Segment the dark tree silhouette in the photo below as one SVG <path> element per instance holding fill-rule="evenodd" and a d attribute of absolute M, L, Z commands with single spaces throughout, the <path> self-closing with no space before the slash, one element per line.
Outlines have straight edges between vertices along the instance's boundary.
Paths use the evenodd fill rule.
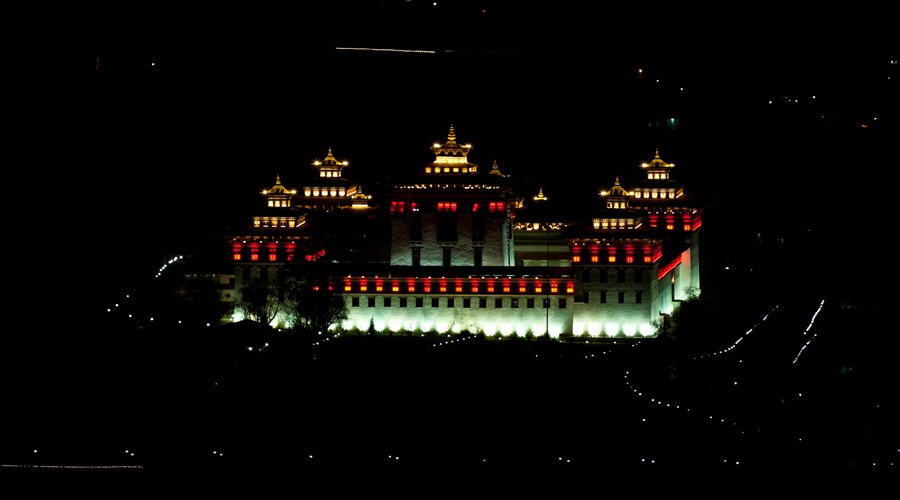
<path fill-rule="evenodd" d="M 288 294 L 290 311 L 293 315 L 294 322 L 293 326 L 295 330 L 313 333 L 325 332 L 335 323 L 347 317 L 347 311 L 343 296 L 330 276 L 325 264 L 313 262 L 296 266 L 288 272 L 291 277 Z"/>
<path fill-rule="evenodd" d="M 278 280 L 273 281 L 255 278 L 242 288 L 237 307 L 242 309 L 246 318 L 263 324 L 269 324 L 282 312 L 288 310 L 289 306 L 286 302 L 287 297 L 285 293 L 287 285 Z"/>

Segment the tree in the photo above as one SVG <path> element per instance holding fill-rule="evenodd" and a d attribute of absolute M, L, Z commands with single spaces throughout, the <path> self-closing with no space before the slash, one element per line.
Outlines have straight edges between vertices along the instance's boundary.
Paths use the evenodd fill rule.
<path fill-rule="evenodd" d="M 294 282 L 291 288 L 291 302 L 294 319 L 294 329 L 314 333 L 327 331 L 334 323 L 347 318 L 347 311 L 342 294 L 338 293 L 330 280 L 310 276 L 303 280 Z"/>
<path fill-rule="evenodd" d="M 274 321 L 279 314 L 287 310 L 289 306 L 286 302 L 285 284 L 279 280 L 275 281 L 254 278 L 241 289 L 240 299 L 237 305 L 244 313 L 245 318 L 267 325 Z"/>

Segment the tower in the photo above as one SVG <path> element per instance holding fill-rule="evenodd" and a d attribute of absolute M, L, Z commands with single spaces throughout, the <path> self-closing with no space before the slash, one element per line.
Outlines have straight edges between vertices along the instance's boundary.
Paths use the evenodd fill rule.
<path fill-rule="evenodd" d="M 513 198 L 511 186 L 506 175 L 502 174 L 496 162 L 488 173 L 480 173 L 478 165 L 469 161 L 468 156 L 472 148 L 471 144 L 461 144 L 457 142 L 454 128 L 451 124 L 446 142 L 435 142 L 432 147 L 436 160 L 425 165 L 423 171 L 409 181 L 395 185 L 390 194 L 391 240 L 391 264 L 403 266 L 510 266 L 514 264 L 514 251 L 511 218 Z"/>
<path fill-rule="evenodd" d="M 234 319 L 239 320 L 250 317 L 261 322 L 259 310 L 251 315 L 242 304 L 248 303 L 244 293 L 254 289 L 259 293 L 281 294 L 287 266 L 323 260 L 340 263 L 357 258 L 365 259 L 382 251 L 380 245 L 372 244 L 376 239 L 367 239 L 368 231 L 379 227 L 368 222 L 376 210 L 369 206 L 370 197 L 363 192 L 359 184 L 343 175 L 350 162 L 337 160 L 329 148 L 324 160 L 314 160 L 312 164 L 314 175 L 305 177 L 301 189 L 287 187 L 278 173 L 274 185 L 261 191 L 263 205 L 250 217 L 251 223 L 230 235 L 231 254 L 230 258 L 235 269 L 235 304 Z M 266 322 L 287 325 L 291 321 L 283 311 L 267 315 Z"/>
<path fill-rule="evenodd" d="M 670 173 L 674 166 L 661 160 L 657 149 L 653 160 L 640 166 L 646 175 L 630 192 L 622 186 L 618 177 L 609 189 L 600 191 L 589 220 L 571 224 L 561 234 L 571 248 L 572 274 L 575 280 L 575 308 L 572 333 L 576 335 L 605 336 L 651 336 L 664 326 L 679 302 L 699 293 L 699 230 L 701 226 L 701 209 L 696 200 L 686 195 L 682 184 L 672 179 Z"/>

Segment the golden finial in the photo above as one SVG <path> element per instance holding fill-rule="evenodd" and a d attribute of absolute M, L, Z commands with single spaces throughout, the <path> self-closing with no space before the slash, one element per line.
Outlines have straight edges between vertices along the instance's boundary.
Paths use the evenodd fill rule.
<path fill-rule="evenodd" d="M 455 141 L 455 133 L 453 124 L 451 124 L 449 130 L 448 137 L 448 141 Z"/>

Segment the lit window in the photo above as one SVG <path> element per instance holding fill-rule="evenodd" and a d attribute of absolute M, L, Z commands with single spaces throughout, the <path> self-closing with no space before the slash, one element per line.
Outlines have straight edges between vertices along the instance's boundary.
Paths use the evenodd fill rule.
<path fill-rule="evenodd" d="M 579 263 L 581 260 L 581 256 L 579 255 L 573 255 L 572 258 L 572 262 L 575 263 Z"/>

